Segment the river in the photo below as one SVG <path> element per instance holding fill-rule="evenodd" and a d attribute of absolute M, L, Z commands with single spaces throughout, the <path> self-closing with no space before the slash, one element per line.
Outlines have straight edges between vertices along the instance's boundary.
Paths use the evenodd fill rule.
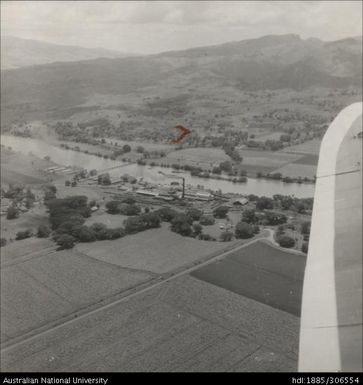
<path fill-rule="evenodd" d="M 24 154 L 32 153 L 41 159 L 48 155 L 55 163 L 66 166 L 75 166 L 89 170 L 93 169 L 100 170 L 120 166 L 120 168 L 114 169 L 109 171 L 110 175 L 115 176 L 120 176 L 126 173 L 138 178 L 142 177 L 146 182 L 167 183 L 172 180 L 159 173 L 160 172 L 178 177 L 185 177 L 186 184 L 194 186 L 202 185 L 205 189 L 220 190 L 224 193 L 253 194 L 260 196 L 266 196 L 271 197 L 275 194 L 288 195 L 293 195 L 299 198 L 314 197 L 315 184 L 310 184 L 284 183 L 280 181 L 276 181 L 267 179 L 260 179 L 248 178 L 247 183 L 235 183 L 224 180 L 209 179 L 192 176 L 187 172 L 172 174 L 172 168 L 151 167 L 134 164 L 128 165 L 121 161 L 107 159 L 71 150 L 67 150 L 37 139 L 18 137 L 5 135 L 1 135 L 1 144 L 5 146 L 10 146 L 14 151 L 18 151 Z"/>

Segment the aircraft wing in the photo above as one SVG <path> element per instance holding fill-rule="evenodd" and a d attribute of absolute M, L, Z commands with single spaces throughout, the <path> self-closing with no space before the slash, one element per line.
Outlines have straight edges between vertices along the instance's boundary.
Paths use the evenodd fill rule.
<path fill-rule="evenodd" d="M 321 144 L 318 167 L 309 248 L 304 280 L 302 304 L 299 355 L 299 371 L 304 372 L 362 371 L 362 103 L 355 103 L 341 111 L 329 127 Z"/>

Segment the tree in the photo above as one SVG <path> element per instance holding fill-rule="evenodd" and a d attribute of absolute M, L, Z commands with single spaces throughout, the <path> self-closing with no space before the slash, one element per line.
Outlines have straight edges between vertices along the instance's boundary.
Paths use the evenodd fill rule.
<path fill-rule="evenodd" d="M 265 217 L 263 221 L 265 225 L 279 225 L 287 222 L 287 218 L 285 215 L 278 213 L 270 211 L 269 211 L 265 213 Z"/>
<path fill-rule="evenodd" d="M 159 216 L 161 220 L 167 222 L 171 222 L 178 213 L 174 210 L 168 207 L 164 207 L 155 211 L 155 213 Z"/>
<path fill-rule="evenodd" d="M 258 220 L 258 218 L 256 216 L 256 211 L 253 209 L 247 209 L 243 211 L 242 216 L 242 221 L 247 223 L 252 224 L 256 223 Z"/>
<path fill-rule="evenodd" d="M 25 196 L 28 200 L 35 201 L 35 196 L 34 194 L 29 187 L 28 187 L 26 191 Z"/>
<path fill-rule="evenodd" d="M 198 235 L 202 233 L 202 226 L 200 224 L 196 223 L 192 225 L 195 236 L 196 235 Z"/>
<path fill-rule="evenodd" d="M 258 196 L 253 194 L 249 194 L 248 197 L 249 201 L 253 202 L 257 202 L 259 198 Z"/>
<path fill-rule="evenodd" d="M 110 175 L 107 173 L 102 174 L 98 175 L 98 184 L 105 185 L 110 185 L 111 183 Z"/>
<path fill-rule="evenodd" d="M 32 236 L 32 231 L 30 230 L 26 230 L 24 231 L 20 231 L 16 233 L 16 240 L 20 240 L 28 238 Z"/>
<path fill-rule="evenodd" d="M 126 233 L 130 234 L 135 233 L 146 230 L 152 228 L 156 228 L 160 226 L 160 217 L 155 213 L 145 213 L 135 217 L 127 218 L 124 222 L 125 229 Z"/>
<path fill-rule="evenodd" d="M 245 222 L 241 221 L 242 222 L 237 223 L 235 230 L 235 234 L 236 238 L 241 239 L 245 239 L 250 238 L 254 236 L 255 231 L 254 227 L 249 224 Z"/>
<path fill-rule="evenodd" d="M 281 208 L 284 210 L 289 210 L 293 204 L 294 202 L 292 197 L 290 196 L 283 196 L 280 200 Z"/>
<path fill-rule="evenodd" d="M 50 202 L 56 198 L 56 194 L 57 190 L 55 186 L 53 185 L 47 185 L 43 187 L 44 193 L 44 203 L 47 207 L 49 203 Z"/>
<path fill-rule="evenodd" d="M 119 209 L 120 203 L 119 201 L 112 200 L 114 201 L 111 201 L 107 202 L 105 206 L 106 206 L 107 212 L 111 214 L 119 214 L 120 212 L 120 207 Z"/>
<path fill-rule="evenodd" d="M 200 218 L 199 222 L 200 224 L 205 226 L 212 225 L 215 223 L 215 220 L 213 216 L 211 215 L 202 215 Z"/>
<path fill-rule="evenodd" d="M 256 202 L 256 208 L 259 210 L 269 209 L 273 209 L 273 199 L 263 196 L 259 198 L 258 198 Z"/>
<path fill-rule="evenodd" d="M 213 167 L 212 172 L 213 174 L 217 174 L 220 175 L 222 171 L 221 168 L 217 167 Z"/>
<path fill-rule="evenodd" d="M 7 242 L 8 241 L 4 238 L 0 238 L 0 247 L 2 247 L 6 246 Z"/>
<path fill-rule="evenodd" d="M 65 186 L 68 187 L 71 185 L 71 182 L 68 180 L 65 181 Z"/>
<path fill-rule="evenodd" d="M 94 231 L 90 228 L 86 226 L 81 226 L 81 227 L 78 232 L 77 237 L 78 238 L 80 242 L 92 242 L 96 240 L 96 236 Z"/>
<path fill-rule="evenodd" d="M 131 147 L 127 144 L 123 145 L 123 149 L 122 147 L 124 153 L 130 152 L 131 151 Z"/>
<path fill-rule="evenodd" d="M 68 234 L 62 234 L 56 238 L 56 242 L 60 247 L 60 249 L 68 249 L 73 248 L 76 242 L 76 238 Z"/>
<path fill-rule="evenodd" d="M 136 151 L 139 153 L 144 153 L 145 150 L 143 146 L 142 147 L 141 145 L 137 147 Z"/>
<path fill-rule="evenodd" d="M 46 238 L 50 235 L 51 231 L 49 227 L 45 225 L 39 225 L 37 231 L 37 237 L 40 238 Z"/>
<path fill-rule="evenodd" d="M 134 197 L 130 196 L 125 196 L 121 201 L 122 203 L 126 203 L 131 205 L 136 203 L 136 201 Z"/>
<path fill-rule="evenodd" d="M 108 229 L 108 239 L 115 240 L 113 239 L 118 239 L 126 235 L 126 231 L 123 228 L 119 227 L 121 228 L 112 229 Z"/>
<path fill-rule="evenodd" d="M 215 240 L 211 235 L 203 233 L 201 233 L 198 237 L 198 239 L 202 240 L 207 241 Z"/>
<path fill-rule="evenodd" d="M 213 212 L 214 216 L 217 218 L 226 218 L 227 212 L 228 214 L 229 208 L 226 206 L 218 206 Z"/>
<path fill-rule="evenodd" d="M 57 229 L 59 226 L 65 222 L 69 222 L 74 225 L 77 224 L 82 225 L 85 219 L 91 215 L 91 210 L 87 203 L 87 196 L 73 196 L 62 199 L 54 199 L 49 201 L 48 205 L 50 217 L 50 221 L 53 229 Z"/>
<path fill-rule="evenodd" d="M 280 137 L 280 141 L 283 142 L 290 142 L 291 140 L 291 135 L 287 134 L 282 134 Z"/>
<path fill-rule="evenodd" d="M 310 221 L 306 221 L 301 224 L 301 233 L 305 235 L 309 235 L 310 233 L 311 223 Z"/>
<path fill-rule="evenodd" d="M 138 214 L 141 212 L 141 208 L 138 206 L 133 204 L 121 203 L 119 207 L 120 213 L 124 215 L 131 216 L 133 216 Z"/>
<path fill-rule="evenodd" d="M 277 172 L 269 174 L 269 176 L 271 179 L 280 180 L 282 179 L 282 174 Z"/>
<path fill-rule="evenodd" d="M 219 168 L 223 171 L 228 173 L 232 171 L 232 166 L 231 162 L 227 161 L 226 161 L 219 163 Z"/>
<path fill-rule="evenodd" d="M 177 214 L 171 222 L 171 230 L 184 236 L 190 236 L 192 233 L 192 227 L 191 227 L 189 222 L 188 221 L 188 217 L 184 214 Z"/>
<path fill-rule="evenodd" d="M 285 235 L 283 235 L 278 238 L 278 242 L 280 246 L 286 248 L 290 248 L 294 247 L 295 243 L 295 241 L 292 237 Z"/>
<path fill-rule="evenodd" d="M 12 220 L 10 219 L 14 219 L 18 217 L 19 213 L 18 209 L 14 206 L 10 206 L 7 211 L 7 219 Z"/>
<path fill-rule="evenodd" d="M 193 221 L 198 221 L 202 215 L 203 213 L 202 211 L 195 208 L 191 208 L 186 211 L 186 215 L 190 217 Z"/>
<path fill-rule="evenodd" d="M 303 242 L 302 244 L 301 251 L 306 254 L 308 253 L 308 246 L 309 246 L 308 242 Z"/>
<path fill-rule="evenodd" d="M 93 232 L 94 233 L 97 240 L 106 240 L 111 239 L 111 237 L 110 230 L 112 230 L 112 229 L 108 229 L 106 225 L 102 223 L 95 223 L 91 225 L 90 228 Z"/>
<path fill-rule="evenodd" d="M 225 232 L 222 232 L 220 236 L 220 240 L 223 242 L 228 242 L 232 240 L 233 235 L 232 233 L 228 231 L 223 231 Z"/>

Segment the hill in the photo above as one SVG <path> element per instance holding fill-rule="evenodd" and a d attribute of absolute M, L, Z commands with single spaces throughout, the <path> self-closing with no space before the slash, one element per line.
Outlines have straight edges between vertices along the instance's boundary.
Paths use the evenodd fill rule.
<path fill-rule="evenodd" d="M 103 49 L 102 48 L 92 49 L 82 47 L 62 45 L 40 41 L 20 38 L 9 36 L 3 36 L 1 39 L 1 70 L 11 69 L 56 62 L 64 62 L 86 60 L 94 59 L 99 57 L 112 58 L 128 56 L 128 55 L 120 52 Z"/>
<path fill-rule="evenodd" d="M 324 42 L 317 39 L 304 40 L 296 35 L 266 36 L 262 38 L 147 56 L 122 58 L 103 58 L 74 62 L 49 64 L 11 70 L 2 71 L 2 118 L 3 128 L 12 123 L 43 119 L 51 120 L 72 118 L 75 122 L 105 117 L 114 125 L 121 127 L 125 123 L 128 128 L 165 127 L 183 121 L 208 130 L 215 123 L 212 118 L 217 114 L 220 122 L 234 128 L 243 121 L 250 121 L 260 114 L 271 115 L 275 109 L 279 110 L 289 106 L 299 105 L 301 116 L 313 108 L 319 115 L 323 109 L 317 103 L 328 105 L 327 113 L 333 114 L 347 103 L 360 99 L 362 76 L 362 46 L 360 37 L 331 42 Z M 258 105 L 270 106 L 270 110 L 254 108 Z M 303 95 L 305 106 L 298 99 Z"/>

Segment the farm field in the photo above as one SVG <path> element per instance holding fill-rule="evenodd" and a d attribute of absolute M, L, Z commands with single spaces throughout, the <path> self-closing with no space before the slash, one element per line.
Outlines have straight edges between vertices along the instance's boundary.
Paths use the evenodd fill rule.
<path fill-rule="evenodd" d="M 299 159 L 292 163 L 300 164 L 311 165 L 317 166 L 319 158 L 319 156 L 314 154 L 308 154 Z"/>
<path fill-rule="evenodd" d="M 273 172 L 280 173 L 284 176 L 291 177 L 291 178 L 302 177 L 302 178 L 306 177 L 312 180 L 315 176 L 317 171 L 317 165 L 302 164 L 296 163 L 292 163 L 285 165 L 277 169 Z"/>
<path fill-rule="evenodd" d="M 306 260 L 306 256 L 302 254 L 293 253 L 279 249 L 263 242 L 257 242 L 234 252 L 222 260 L 207 265 L 193 272 L 192 276 L 239 294 L 273 307 L 290 313 L 297 316 L 300 316 L 302 290 L 303 278 Z"/>
<path fill-rule="evenodd" d="M 254 139 L 255 140 L 260 142 L 264 142 L 267 140 L 280 140 L 281 135 L 285 134 L 282 132 L 274 132 L 272 133 L 262 133 L 260 136 L 258 133 Z"/>
<path fill-rule="evenodd" d="M 162 151 L 166 152 L 170 151 L 174 151 L 174 147 L 175 146 L 161 143 L 155 143 L 136 141 L 128 141 L 120 140 L 112 138 L 106 138 L 106 143 L 110 144 L 111 142 L 113 143 L 117 143 L 119 147 L 121 147 L 126 144 L 130 145 L 131 148 L 134 152 L 138 146 L 142 146 L 147 151 Z"/>
<path fill-rule="evenodd" d="M 103 191 L 96 185 L 91 186 L 83 185 L 78 184 L 77 186 L 73 187 L 65 186 L 64 181 L 54 183 L 57 189 L 57 198 L 64 198 L 69 196 L 82 195 L 87 196 L 89 202 L 90 201 L 95 200 L 96 202 L 103 201 Z"/>
<path fill-rule="evenodd" d="M 281 167 L 282 165 L 290 163 L 295 161 L 302 157 L 301 155 L 292 154 L 288 154 L 280 152 L 265 151 L 251 150 L 240 150 L 239 153 L 243 157 L 242 166 L 247 165 L 256 166 L 277 167 Z"/>
<path fill-rule="evenodd" d="M 44 206 L 40 207 L 36 206 L 25 213 L 20 213 L 18 217 L 14 219 L 8 220 L 5 215 L 1 216 L 0 222 L 1 224 L 1 237 L 9 240 L 10 238 L 15 239 L 16 234 L 18 231 L 22 231 L 30 229 L 33 230 L 33 233 L 36 233 L 38 226 L 42 224 L 49 226 L 49 222 L 47 213 Z"/>
<path fill-rule="evenodd" d="M 106 212 L 99 211 L 94 213 L 93 212 L 92 216 L 86 219 L 85 225 L 90 226 L 95 223 L 102 223 L 111 228 L 123 227 L 123 221 L 129 217 L 124 215 L 118 214 L 114 215 L 106 213 Z"/>
<path fill-rule="evenodd" d="M 7 149 L 2 146 L 1 151 L 1 184 L 13 184 L 17 185 L 24 184 L 31 184 L 32 185 L 45 183 L 46 181 L 52 179 L 40 171 L 55 164 L 51 162 L 38 158 L 33 155 L 24 155 Z"/>
<path fill-rule="evenodd" d="M 185 275 L 146 292 L 63 326 L 23 344 L 10 349 L 2 354 L 2 371 L 61 371 L 170 372 L 215 371 L 296 371 L 297 359 L 299 321 L 296 317 L 192 277 Z"/>
<path fill-rule="evenodd" d="M 53 248 L 56 245 L 49 239 L 31 237 L 23 240 L 15 241 L 6 245 L 5 247 L 1 248 L 1 263 L 10 263 L 21 258 L 33 253 L 41 252 L 45 249 Z"/>
<path fill-rule="evenodd" d="M 105 146 L 100 143 L 101 144 L 94 145 L 86 143 L 79 142 L 65 141 L 55 141 L 51 143 L 59 147 L 62 144 L 66 145 L 70 148 L 69 151 L 75 151 L 71 149 L 78 146 L 82 152 L 88 151 L 90 153 L 99 153 L 103 156 L 104 155 L 108 155 L 108 156 L 112 153 L 108 146 Z"/>
<path fill-rule="evenodd" d="M 99 241 L 88 244 L 85 243 L 76 245 L 77 250 L 91 257 L 105 262 L 124 267 L 149 271 L 160 274 L 166 273 L 199 260 L 207 256 L 212 253 L 220 251 L 231 245 L 231 242 L 226 243 L 218 242 L 202 241 L 187 237 L 182 236 L 173 232 L 169 228 L 169 224 L 163 223 L 161 227 L 157 229 L 152 229 L 128 236 L 117 240 L 107 241 Z"/>
<path fill-rule="evenodd" d="M 301 144 L 287 147 L 280 151 L 282 151 L 286 153 L 291 153 L 308 154 L 319 155 L 321 140 L 316 139 L 312 139 L 314 140 L 307 141 Z"/>
<path fill-rule="evenodd" d="M 179 163 L 179 161 L 183 164 L 191 163 L 195 165 L 199 164 L 211 167 L 220 163 L 227 160 L 229 161 L 231 160 L 229 156 L 225 154 L 224 150 L 213 148 L 190 148 L 169 152 L 165 158 L 165 161 L 169 161 L 173 163 Z"/>
<path fill-rule="evenodd" d="M 225 231 L 227 224 L 234 224 L 232 225 L 235 226 L 241 219 L 242 211 L 229 211 L 228 214 L 229 222 L 225 219 L 220 219 L 216 218 L 215 224 L 206 226 L 203 226 L 203 233 L 208 234 L 214 237 L 218 240 L 219 240 L 221 233 Z M 220 225 L 224 225 L 225 229 L 220 229 Z M 234 226 L 233 228 L 230 230 L 234 233 Z"/>
<path fill-rule="evenodd" d="M 83 307 L 97 302 L 142 282 L 149 280 L 153 276 L 146 272 L 124 269 L 80 254 L 74 251 L 54 251 L 47 254 L 35 253 L 32 258 L 1 267 L 1 305 L 2 319 L 1 330 L 5 338 L 13 338 L 78 310 Z"/>
<path fill-rule="evenodd" d="M 32 185 L 44 183 L 44 179 L 43 179 L 39 176 L 29 176 L 22 172 L 17 172 L 13 170 L 12 171 L 12 167 L 8 167 L 5 165 L 1 167 L 1 183 L 2 185 L 7 184 L 19 184 L 19 182 L 22 184 Z"/>
<path fill-rule="evenodd" d="M 274 152 L 270 151 L 266 151 L 250 150 L 243 149 L 238 151 L 243 159 L 243 161 L 239 164 L 238 169 L 239 171 L 244 170 L 250 175 L 256 174 L 259 172 L 266 173 L 270 173 L 283 166 L 296 161 L 297 161 L 304 156 L 301 154 L 289 154 L 278 151 Z"/>

